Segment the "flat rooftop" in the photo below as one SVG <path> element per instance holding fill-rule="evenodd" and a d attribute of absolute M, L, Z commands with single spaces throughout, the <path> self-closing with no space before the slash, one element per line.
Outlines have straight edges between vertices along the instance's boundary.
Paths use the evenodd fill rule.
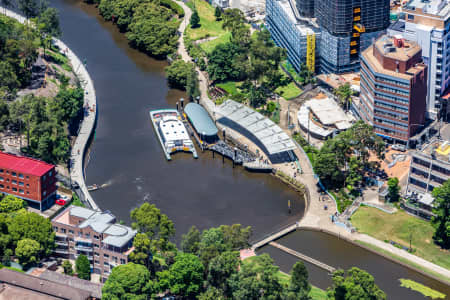
<path fill-rule="evenodd" d="M 0 168 L 10 169 L 24 174 L 28 174 L 36 176 L 41 176 L 45 174 L 56 166 L 47 163 L 43 161 L 27 157 L 19 156 L 2 152 L 0 152 Z"/>
<path fill-rule="evenodd" d="M 406 41 L 404 42 L 411 47 L 407 49 L 395 47 L 397 51 L 390 53 L 385 52 L 383 48 L 384 43 L 390 43 L 393 38 L 383 39 L 388 36 L 383 36 L 373 45 L 368 48 L 362 52 L 362 56 L 365 60 L 375 72 L 386 75 L 407 80 L 410 80 L 413 75 L 414 74 L 424 69 L 426 67 L 423 65 L 418 65 L 407 70 L 406 73 L 397 72 L 390 70 L 384 68 L 377 58 L 373 55 L 373 47 L 377 47 L 384 56 L 397 60 L 405 61 L 417 53 L 421 49 L 416 42 Z M 392 41 L 393 46 L 394 48 L 394 44 Z"/>
<path fill-rule="evenodd" d="M 394 38 L 384 35 L 375 42 L 375 45 L 381 53 L 385 56 L 396 60 L 407 61 L 416 54 L 421 51 L 421 47 L 416 42 L 407 40 L 403 40 L 403 47 L 396 47 L 394 42 Z M 385 50 L 390 49 L 390 52 Z"/>
<path fill-rule="evenodd" d="M 435 158 L 435 159 L 439 161 L 450 165 L 450 141 L 448 140 L 435 140 L 423 146 L 420 150 L 416 151 L 418 153 L 424 155 L 429 158 L 431 158 L 433 154 Z"/>
<path fill-rule="evenodd" d="M 449 17 L 450 13 L 450 3 L 446 0 L 433 0 L 429 1 L 419 0 L 411 0 L 406 4 L 405 9 L 410 10 L 422 9 L 423 12 L 427 14 L 437 16 L 442 18 L 446 18 Z"/>
<path fill-rule="evenodd" d="M 351 122 L 355 120 L 348 115 L 347 115 L 339 105 L 332 99 L 327 97 L 325 98 L 317 98 L 307 101 L 304 105 L 308 105 L 310 109 L 316 118 L 317 117 L 321 124 L 328 126 L 335 126 L 338 130 L 343 130 L 347 129 L 351 127 Z"/>

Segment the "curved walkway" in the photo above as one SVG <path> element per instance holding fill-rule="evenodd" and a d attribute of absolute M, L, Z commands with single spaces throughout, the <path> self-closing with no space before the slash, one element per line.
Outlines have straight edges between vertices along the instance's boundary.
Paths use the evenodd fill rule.
<path fill-rule="evenodd" d="M 336 212 L 336 206 L 333 201 L 325 203 L 319 201 L 320 197 L 318 183 L 310 162 L 305 152 L 298 148 L 294 151 L 298 158 L 302 172 L 299 176 L 293 177 L 296 170 L 283 164 L 277 165 L 275 167 L 296 179 L 307 188 L 308 200 L 307 210 L 304 216 L 296 226 L 306 228 L 324 229 L 328 232 L 337 236 L 344 236 L 353 241 L 359 240 L 368 243 L 430 270 L 450 278 L 450 271 L 433 263 L 369 236 L 365 234 L 357 233 L 351 233 L 347 230 L 332 223 L 330 216 Z M 201 104 L 207 109 L 211 116 L 215 117 L 215 106 L 213 101 L 209 97 L 207 93 L 208 87 L 208 82 L 204 74 L 197 67 L 196 69 L 199 75 L 199 82 L 201 94 Z M 179 41 L 178 52 L 184 61 L 192 61 L 185 47 L 183 38 L 184 32 L 189 22 L 192 12 L 190 8 L 180 1 L 175 1 L 185 10 L 185 20 L 181 23 L 180 28 L 181 35 Z M 324 210 L 324 203 L 328 206 L 328 210 Z M 293 120 L 292 123 L 296 124 L 298 120 Z M 284 128 L 287 133 L 290 131 Z"/>
<path fill-rule="evenodd" d="M 95 127 L 95 123 L 97 111 L 96 98 L 95 90 L 91 79 L 85 67 L 77 56 L 61 41 L 57 39 L 54 39 L 54 43 L 59 47 L 61 51 L 65 53 L 69 60 L 76 75 L 85 91 L 84 104 L 86 113 L 80 127 L 79 133 L 72 148 L 71 157 L 72 163 L 72 169 L 70 174 L 72 182 L 77 182 L 84 195 L 86 200 L 94 210 L 99 210 L 99 209 L 87 189 L 84 174 L 84 156 L 89 139 Z M 6 10 L 6 15 L 15 19 L 22 23 L 25 23 L 26 19 L 22 16 L 10 10 Z M 1 5 L 0 8 L 4 9 Z"/>

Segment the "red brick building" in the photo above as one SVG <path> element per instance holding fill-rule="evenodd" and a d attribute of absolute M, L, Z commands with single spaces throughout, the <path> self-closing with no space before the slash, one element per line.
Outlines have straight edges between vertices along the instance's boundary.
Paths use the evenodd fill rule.
<path fill-rule="evenodd" d="M 36 159 L 28 158 L 0 152 L 0 193 L 5 194 L 12 195 L 27 201 L 29 206 L 40 210 L 44 210 L 50 207 L 54 202 L 57 188 L 56 183 L 56 176 L 55 166 Z"/>
<path fill-rule="evenodd" d="M 408 145 L 410 137 L 414 135 L 425 123 L 427 87 L 427 66 L 422 63 L 422 54 L 421 47 L 415 42 L 405 40 L 401 38 L 390 37 L 385 35 L 379 39 L 361 55 L 361 82 L 360 105 L 356 108 L 361 118 L 367 123 L 373 125 L 376 133 L 384 138 L 393 142 Z"/>

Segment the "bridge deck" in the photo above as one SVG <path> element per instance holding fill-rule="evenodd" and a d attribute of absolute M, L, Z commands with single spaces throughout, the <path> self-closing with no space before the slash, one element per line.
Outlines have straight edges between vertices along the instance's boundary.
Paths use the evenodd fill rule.
<path fill-rule="evenodd" d="M 273 246 L 281 250 L 299 258 L 304 261 L 308 262 L 317 266 L 318 267 L 323 269 L 329 272 L 329 273 L 333 273 L 336 269 L 333 267 L 319 261 L 308 256 L 291 249 L 275 242 L 270 242 L 269 245 Z"/>

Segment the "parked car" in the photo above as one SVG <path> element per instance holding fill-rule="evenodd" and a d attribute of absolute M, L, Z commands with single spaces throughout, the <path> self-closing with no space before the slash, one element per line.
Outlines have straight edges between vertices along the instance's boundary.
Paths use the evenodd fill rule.
<path fill-rule="evenodd" d="M 62 199 L 58 199 L 54 202 L 58 205 L 63 206 L 66 204 L 66 200 Z"/>

